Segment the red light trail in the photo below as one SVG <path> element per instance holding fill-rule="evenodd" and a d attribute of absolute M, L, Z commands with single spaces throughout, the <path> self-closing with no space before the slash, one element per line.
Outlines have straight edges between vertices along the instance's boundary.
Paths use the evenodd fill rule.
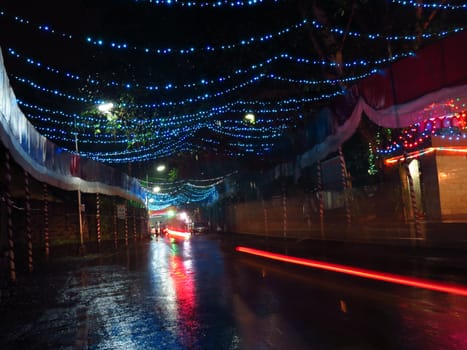
<path fill-rule="evenodd" d="M 171 229 L 167 229 L 167 233 L 171 236 L 174 236 L 185 239 L 189 239 L 192 233 L 184 231 L 179 231 Z"/>
<path fill-rule="evenodd" d="M 426 289 L 465 296 L 467 296 L 467 288 L 463 286 L 433 281 L 394 274 L 385 273 L 372 270 L 358 268 L 342 265 L 324 262 L 274 253 L 246 247 L 238 246 L 235 251 L 284 262 L 292 263 L 304 266 L 326 270 L 355 276 L 397 284 Z"/>

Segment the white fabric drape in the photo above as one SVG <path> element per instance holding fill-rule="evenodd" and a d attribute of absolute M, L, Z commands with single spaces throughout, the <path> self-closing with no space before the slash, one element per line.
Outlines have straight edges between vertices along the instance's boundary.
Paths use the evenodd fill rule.
<path fill-rule="evenodd" d="M 139 181 L 104 164 L 88 159 L 83 158 L 65 151 L 39 133 L 27 119 L 16 103 L 16 97 L 10 85 L 0 47 L 0 138 L 16 162 L 33 177 L 37 180 L 65 190 L 81 190 L 82 192 L 93 193 L 97 192 L 108 195 L 114 195 L 131 200 L 146 203 L 146 193 L 140 185 Z M 76 167 L 72 168 L 74 163 Z"/>

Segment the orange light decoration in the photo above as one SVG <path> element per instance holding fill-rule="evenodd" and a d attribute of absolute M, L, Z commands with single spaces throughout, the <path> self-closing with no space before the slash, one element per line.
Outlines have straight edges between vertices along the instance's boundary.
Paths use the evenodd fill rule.
<path fill-rule="evenodd" d="M 467 154 L 467 147 L 443 147 L 430 147 L 416 152 L 412 152 L 407 155 L 407 159 L 417 158 L 423 155 L 431 153 L 435 151 L 450 154 Z M 404 155 L 400 155 L 383 160 L 386 165 L 392 165 L 405 160 L 406 158 Z"/>
<path fill-rule="evenodd" d="M 185 239 L 187 240 L 188 239 L 191 237 L 191 233 L 186 231 L 180 231 L 167 228 L 166 230 L 168 235 L 171 236 L 173 236 Z"/>
<path fill-rule="evenodd" d="M 393 274 L 386 273 L 336 264 L 324 262 L 274 253 L 241 246 L 236 247 L 236 251 L 262 257 L 284 262 L 341 273 L 360 277 L 403 285 L 431 290 L 441 292 L 460 295 L 467 296 L 467 287 L 463 286 L 417 278 Z"/>

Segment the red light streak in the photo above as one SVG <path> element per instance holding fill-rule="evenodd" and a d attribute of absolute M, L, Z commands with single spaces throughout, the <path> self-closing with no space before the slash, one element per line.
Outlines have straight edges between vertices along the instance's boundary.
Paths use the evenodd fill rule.
<path fill-rule="evenodd" d="M 467 154 L 467 147 L 429 147 L 422 150 L 416 151 L 411 153 L 407 155 L 407 159 L 415 158 L 434 152 L 438 152 L 450 154 L 457 154 L 461 153 L 463 154 Z M 390 165 L 398 163 L 400 161 L 405 161 L 406 159 L 404 155 L 397 156 L 390 158 L 384 160 L 386 165 Z"/>
<path fill-rule="evenodd" d="M 172 255 L 169 262 L 170 272 L 170 277 L 173 283 L 176 299 L 176 315 L 178 320 L 176 329 L 178 337 L 183 344 L 185 348 L 192 348 L 197 338 L 197 332 L 200 328 L 199 322 L 199 318 L 196 313 L 196 290 L 193 277 L 193 270 L 185 266 L 183 258 L 179 255 Z"/>
<path fill-rule="evenodd" d="M 235 251 L 254 255 L 284 262 L 292 263 L 304 266 L 326 270 L 355 276 L 403 285 L 459 295 L 467 296 L 467 288 L 463 286 L 433 281 L 394 274 L 385 273 L 381 272 L 342 265 L 324 262 L 274 253 L 269 252 L 246 247 L 238 246 Z"/>
<path fill-rule="evenodd" d="M 181 237 L 179 238 L 189 239 L 191 235 L 191 233 L 190 232 L 182 231 L 178 231 L 170 229 L 167 228 L 167 233 L 172 236 Z"/>

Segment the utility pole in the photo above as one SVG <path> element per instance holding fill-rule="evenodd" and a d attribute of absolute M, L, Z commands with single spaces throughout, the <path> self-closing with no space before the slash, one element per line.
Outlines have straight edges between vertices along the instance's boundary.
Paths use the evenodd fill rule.
<path fill-rule="evenodd" d="M 83 229 L 82 210 L 81 196 L 80 185 L 81 179 L 79 179 L 78 186 L 77 194 L 78 202 L 79 222 L 80 236 L 80 245 L 79 250 L 80 254 L 84 255 L 85 253 L 85 249 L 83 233 Z M 75 150 L 78 157 L 79 157 L 78 140 L 78 133 L 76 128 L 75 131 Z M 76 127 L 76 119 L 75 121 L 75 129 Z"/>

